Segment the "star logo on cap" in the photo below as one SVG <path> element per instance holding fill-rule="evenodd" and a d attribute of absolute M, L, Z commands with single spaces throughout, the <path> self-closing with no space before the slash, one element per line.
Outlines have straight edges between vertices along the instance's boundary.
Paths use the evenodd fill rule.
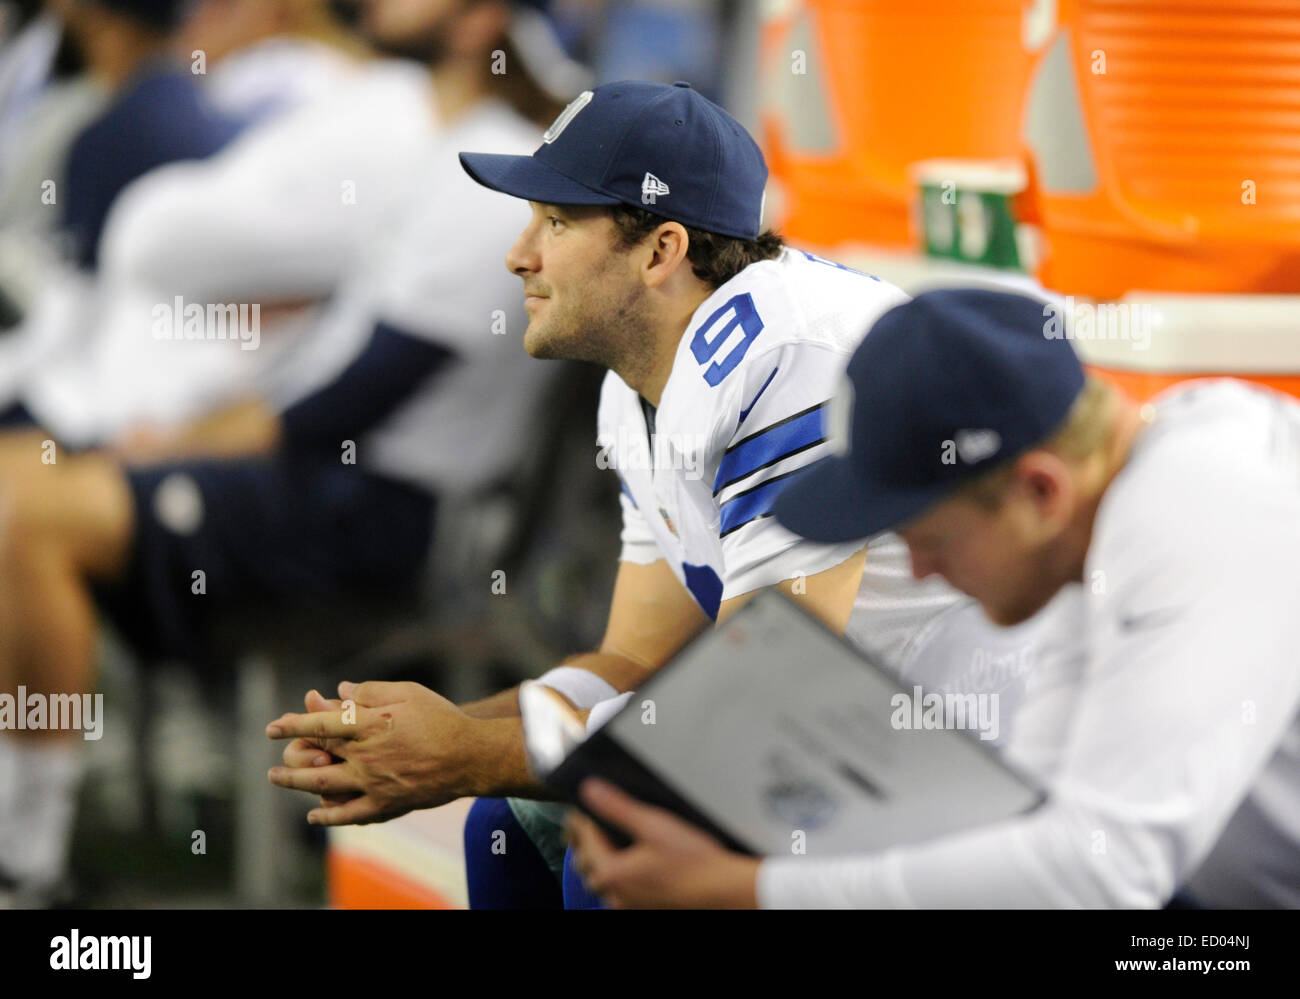
<path fill-rule="evenodd" d="M 552 144 L 560 135 L 576 115 L 594 99 L 594 93 L 590 90 L 585 90 L 576 98 L 560 113 L 552 124 L 543 134 L 543 143 Z"/>

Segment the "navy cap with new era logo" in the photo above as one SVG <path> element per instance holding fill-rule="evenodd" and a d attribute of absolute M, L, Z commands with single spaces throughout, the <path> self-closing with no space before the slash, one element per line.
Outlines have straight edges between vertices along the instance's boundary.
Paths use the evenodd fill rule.
<path fill-rule="evenodd" d="M 788 529 L 812 541 L 837 542 L 861 539 L 905 524 L 947 497 L 963 483 L 1047 440 L 1061 425 L 1084 385 L 1083 369 L 1067 339 L 1047 336 L 1044 301 L 1021 295 L 978 289 L 928 291 L 880 316 L 852 357 L 839 392 L 828 407 L 827 432 L 834 453 L 791 481 L 775 502 L 774 515 Z"/>
<path fill-rule="evenodd" d="M 745 129 L 725 111 L 683 83 L 671 85 L 622 80 L 582 92 L 544 133 L 542 145 L 530 156 L 461 152 L 462 167 L 481 185 L 530 201 L 558 205 L 633 205 L 699 230 L 750 240 L 759 236 L 767 169 L 760 149 Z"/>

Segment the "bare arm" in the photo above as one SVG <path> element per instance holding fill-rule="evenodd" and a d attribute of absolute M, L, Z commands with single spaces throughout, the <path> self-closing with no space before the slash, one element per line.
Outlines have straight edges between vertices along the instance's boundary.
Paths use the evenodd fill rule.
<path fill-rule="evenodd" d="M 380 821 L 416 808 L 433 807 L 462 796 L 543 795 L 544 790 L 527 769 L 516 689 L 504 691 L 461 709 L 418 684 L 370 684 L 339 691 L 341 699 L 356 699 L 355 721 L 347 724 L 338 711 L 283 716 L 268 727 L 270 737 L 296 739 L 286 750 L 286 766 L 272 770 L 272 782 L 335 799 L 356 795 L 352 800 L 315 809 L 308 818 L 326 825 Z M 709 622 L 663 560 L 650 565 L 621 562 L 601 649 L 568 659 L 565 664 L 591 670 L 619 690 L 632 689 Z M 312 767 L 314 748 L 325 748 L 342 762 Z"/>
<path fill-rule="evenodd" d="M 595 672 L 619 691 L 634 690 L 709 624 L 709 620 L 662 559 L 649 565 L 620 562 L 606 632 L 598 651 L 569 658 L 566 664 Z M 864 548 L 840 564 L 810 577 L 787 580 L 777 586 L 832 630 L 842 635 L 851 614 L 867 554 Z M 523 729 L 518 719 L 517 687 L 466 707 L 466 713 L 482 719 L 495 718 L 502 722 L 494 727 L 489 752 L 497 767 L 482 774 L 488 784 L 478 794 L 501 794 L 505 784 L 517 788 L 528 777 L 520 750 Z M 749 593 L 725 601 L 719 609 L 719 623 L 742 606 L 755 595 Z M 498 711 L 503 713 L 473 715 L 475 711 Z"/>
<path fill-rule="evenodd" d="M 356 720 L 347 724 L 337 711 L 285 716 L 272 723 L 267 733 L 274 738 L 304 738 L 342 758 L 342 763 L 325 766 L 291 766 L 272 770 L 272 782 L 330 797 L 357 795 L 353 800 L 316 809 L 309 818 L 324 825 L 377 821 L 465 796 L 539 795 L 545 792 L 528 770 L 523 749 L 523 735 L 513 691 L 503 692 L 462 710 L 417 684 L 366 684 L 356 689 L 340 689 L 340 698 L 356 698 Z M 634 689 L 710 622 L 662 560 L 649 565 L 621 563 L 606 631 L 599 650 L 567 661 L 591 670 L 619 690 Z M 861 553 L 820 574 L 780 585 L 832 627 L 843 629 L 851 610 L 865 555 Z M 721 616 L 734 612 L 751 595 L 743 595 L 725 603 Z"/>
<path fill-rule="evenodd" d="M 262 455 L 274 451 L 280 439 L 280 423 L 278 414 L 262 399 L 251 398 L 230 405 L 175 429 L 159 432 L 146 427 L 137 428 L 113 445 L 112 450 L 125 461 L 136 463 L 150 463 L 186 457 L 202 457 L 221 458 Z"/>
<path fill-rule="evenodd" d="M 865 564 L 866 552 L 865 547 L 838 565 L 812 576 L 786 580 L 775 586 L 823 623 L 829 629 L 838 635 L 843 635 L 851 615 Z M 722 622 L 756 595 L 757 590 L 723 601 L 719 610 L 718 623 Z"/>

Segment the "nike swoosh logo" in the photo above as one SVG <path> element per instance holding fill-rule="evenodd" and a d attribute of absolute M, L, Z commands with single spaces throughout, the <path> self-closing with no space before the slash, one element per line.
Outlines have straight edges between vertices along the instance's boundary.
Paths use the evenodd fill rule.
<path fill-rule="evenodd" d="M 1119 622 L 1120 629 L 1126 632 L 1163 625 L 1181 616 L 1187 608 L 1181 607 L 1164 608 L 1137 614 L 1125 614 L 1120 617 Z"/>
<path fill-rule="evenodd" d="M 754 407 L 774 378 L 780 367 L 774 369 L 752 400 L 747 408 L 742 409 L 739 414 L 738 425 L 743 422 Z"/>

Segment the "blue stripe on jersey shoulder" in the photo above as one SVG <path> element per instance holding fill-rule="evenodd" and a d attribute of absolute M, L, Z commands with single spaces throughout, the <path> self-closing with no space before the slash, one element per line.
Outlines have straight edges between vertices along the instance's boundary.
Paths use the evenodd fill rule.
<path fill-rule="evenodd" d="M 634 508 L 639 509 L 639 506 L 623 478 L 619 475 L 620 488 L 623 493 L 628 497 L 629 501 L 633 503 Z"/>
<path fill-rule="evenodd" d="M 744 421 L 768 387 L 779 370 L 779 365 L 771 373 L 751 401 L 749 406 L 740 410 L 738 421 L 738 425 Z"/>
<path fill-rule="evenodd" d="M 784 484 L 784 480 L 805 470 L 804 466 L 766 480 L 761 484 L 737 494 L 722 505 L 720 522 L 719 537 L 723 537 L 757 519 L 769 515 Z"/>
<path fill-rule="evenodd" d="M 715 496 L 728 485 L 801 451 L 808 449 L 825 440 L 822 422 L 822 411 L 828 403 L 824 402 L 793 415 L 747 437 L 727 449 L 721 462 L 715 480 L 713 492 Z"/>

